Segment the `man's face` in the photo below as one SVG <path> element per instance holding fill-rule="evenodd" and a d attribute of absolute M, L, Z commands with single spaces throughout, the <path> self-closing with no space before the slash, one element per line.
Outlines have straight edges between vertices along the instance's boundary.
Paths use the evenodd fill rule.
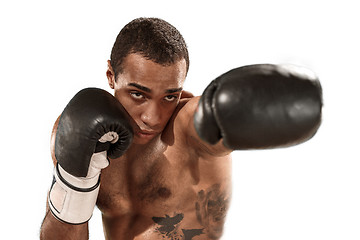
<path fill-rule="evenodd" d="M 172 115 L 179 101 L 182 92 L 182 88 L 186 75 L 186 62 L 184 59 L 179 61 L 172 65 L 166 66 L 161 65 L 145 58 L 139 54 L 129 54 L 126 58 L 123 64 L 123 72 L 117 76 L 116 82 L 115 80 L 114 73 L 109 63 L 108 68 L 107 75 L 110 87 L 114 90 L 115 96 L 128 112 L 135 122 L 137 126 L 134 127 L 134 143 L 139 144 L 144 144 L 160 134 L 164 129 L 168 121 Z"/>

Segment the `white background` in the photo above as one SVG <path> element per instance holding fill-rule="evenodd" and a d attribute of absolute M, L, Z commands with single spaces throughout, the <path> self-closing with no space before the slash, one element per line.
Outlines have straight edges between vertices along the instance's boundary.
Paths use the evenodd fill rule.
<path fill-rule="evenodd" d="M 360 101 L 359 76 L 360 63 L 359 8 L 354 1 L 279 0 L 225 1 L 58 1 L 19 1 L 14 0 L 0 2 L 0 46 L 1 116 L 0 121 L 1 145 L 1 195 L 0 199 L 1 239 L 38 239 L 40 226 L 45 213 L 46 194 L 52 180 L 52 166 L 49 149 L 50 134 L 53 123 L 71 97 L 79 90 L 86 87 L 97 87 L 109 90 L 105 76 L 106 66 L 114 40 L 122 27 L 132 19 L 143 16 L 163 18 L 178 28 L 188 43 L 191 62 L 190 70 L 185 87 L 198 96 L 211 80 L 226 71 L 239 66 L 258 63 L 291 63 L 307 67 L 316 72 L 322 82 L 325 102 L 322 125 L 317 135 L 309 142 L 292 148 L 266 151 L 243 151 L 233 153 L 233 199 L 223 239 L 263 240 L 268 239 L 284 240 L 305 239 L 360 239 L 360 202 L 359 105 Z M 97 208 L 90 222 L 90 239 L 103 239 L 100 215 Z"/>

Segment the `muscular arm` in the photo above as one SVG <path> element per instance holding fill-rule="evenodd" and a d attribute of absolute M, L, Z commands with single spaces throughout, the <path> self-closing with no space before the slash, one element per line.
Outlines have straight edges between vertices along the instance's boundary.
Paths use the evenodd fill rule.
<path fill-rule="evenodd" d="M 58 240 L 71 239 L 78 240 L 85 239 L 89 239 L 88 228 L 88 224 L 87 222 L 83 224 L 75 225 L 69 224 L 62 222 L 57 219 L 52 215 L 48 205 L 48 201 L 47 199 L 46 208 L 46 214 L 41 227 L 40 236 L 40 240 L 53 240 L 60 239 Z M 56 131 L 60 117 L 58 117 L 54 125 L 51 136 L 51 140 L 50 147 L 52 159 L 54 166 L 55 166 L 57 162 L 55 156 L 55 139 Z"/>
<path fill-rule="evenodd" d="M 81 239 L 88 239 L 88 222 L 95 206 L 100 186 L 100 173 L 102 169 L 107 167 L 109 163 L 107 156 L 116 158 L 122 155 L 130 145 L 133 136 L 128 114 L 118 100 L 106 91 L 98 88 L 86 88 L 78 92 L 70 101 L 54 125 L 51 140 L 51 154 L 55 165 L 53 182 L 48 195 L 47 213 L 41 229 L 41 239 Z"/>

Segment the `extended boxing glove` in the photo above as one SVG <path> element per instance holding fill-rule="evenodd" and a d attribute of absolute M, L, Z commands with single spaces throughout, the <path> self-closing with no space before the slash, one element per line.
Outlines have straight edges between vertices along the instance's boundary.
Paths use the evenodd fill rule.
<path fill-rule="evenodd" d="M 53 183 L 49 192 L 49 206 L 51 211 L 55 217 L 67 223 L 76 224 L 80 224 L 89 220 L 95 206 L 100 184 L 100 175 L 101 169 L 107 167 L 109 163 L 107 157 L 114 158 L 120 157 L 127 149 L 131 143 L 133 135 L 129 116 L 118 100 L 109 93 L 104 90 L 93 88 L 88 88 L 82 90 L 75 95 L 68 104 L 60 116 L 55 138 L 55 157 L 57 161 L 54 171 L 54 178 Z"/>
<path fill-rule="evenodd" d="M 236 68 L 222 75 L 213 81 L 204 91 L 194 116 L 194 125 L 199 136 L 206 142 L 214 144 L 223 138 L 223 144 L 227 147 L 234 150 L 249 149 L 263 149 L 295 145 L 310 139 L 317 131 L 320 125 L 322 108 L 322 89 L 319 81 L 313 73 L 306 69 L 289 65 L 258 64 Z"/>

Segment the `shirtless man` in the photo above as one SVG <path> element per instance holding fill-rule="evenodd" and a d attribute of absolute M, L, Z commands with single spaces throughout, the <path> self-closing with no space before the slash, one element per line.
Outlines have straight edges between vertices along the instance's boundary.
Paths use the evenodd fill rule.
<path fill-rule="evenodd" d="M 213 81 L 200 97 L 194 97 L 182 89 L 190 65 L 186 44 L 179 32 L 165 21 L 153 18 L 140 18 L 131 22 L 120 32 L 113 47 L 106 74 L 110 88 L 114 89 L 114 96 L 100 89 L 83 89 L 71 100 L 55 123 L 51 142 L 54 165 L 54 180 L 48 195 L 47 211 L 41 230 L 40 239 L 88 239 L 88 222 L 96 203 L 102 214 L 105 239 L 195 239 L 220 239 L 231 196 L 231 151 L 238 149 L 260 149 L 294 145 L 307 140 L 315 134 L 320 124 L 322 103 L 320 85 L 317 79 L 293 69 L 271 65 L 256 65 L 239 68 L 225 74 Z"/>

